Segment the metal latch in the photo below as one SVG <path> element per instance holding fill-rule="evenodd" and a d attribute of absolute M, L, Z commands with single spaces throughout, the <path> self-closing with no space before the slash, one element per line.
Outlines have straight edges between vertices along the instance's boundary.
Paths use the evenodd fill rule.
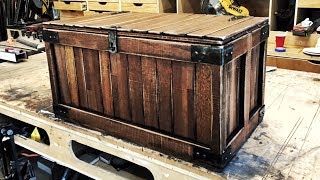
<path fill-rule="evenodd" d="M 115 28 L 114 30 L 110 30 L 108 33 L 108 42 L 109 46 L 108 47 L 108 51 L 111 53 L 116 53 L 118 52 L 117 43 L 117 31 Z"/>

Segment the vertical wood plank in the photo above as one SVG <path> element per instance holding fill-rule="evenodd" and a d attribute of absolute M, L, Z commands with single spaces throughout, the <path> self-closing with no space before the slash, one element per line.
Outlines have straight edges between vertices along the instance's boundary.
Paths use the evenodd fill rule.
<path fill-rule="evenodd" d="M 263 42 L 261 42 L 260 47 L 260 55 L 259 59 L 261 59 L 260 64 L 260 66 L 261 70 L 260 68 L 259 72 L 262 77 L 261 79 L 262 81 L 262 87 L 259 88 L 263 88 L 261 90 L 261 97 L 258 98 L 261 98 L 261 102 L 260 100 L 261 105 L 264 105 L 265 103 L 265 92 L 266 76 L 266 67 L 267 51 L 267 42 L 265 41 Z"/>
<path fill-rule="evenodd" d="M 60 95 L 61 103 L 68 105 L 71 105 L 71 101 L 70 92 L 68 86 L 68 82 L 66 66 L 65 55 L 65 50 L 64 46 L 57 44 L 55 46 L 56 61 L 58 74 L 59 85 L 60 87 Z"/>
<path fill-rule="evenodd" d="M 226 125 L 225 112 L 225 93 L 226 93 L 224 87 L 224 77 L 223 70 L 225 66 L 213 65 L 212 68 L 212 103 L 213 120 L 211 128 L 212 128 L 211 133 L 211 148 L 213 152 L 213 153 L 218 154 L 222 153 L 226 146 L 226 140 L 225 129 Z"/>
<path fill-rule="evenodd" d="M 259 62 L 260 46 L 257 46 L 252 49 L 252 53 L 251 70 L 251 83 L 250 85 L 251 89 L 250 108 L 251 112 L 257 106 L 258 88 L 258 78 L 259 72 L 258 74 L 259 66 Z"/>
<path fill-rule="evenodd" d="M 158 118 L 157 113 L 157 76 L 156 71 L 157 67 L 156 66 L 156 60 L 152 58 L 144 57 L 141 58 L 142 70 L 143 90 L 143 101 L 144 111 L 145 125 L 151 127 L 158 128 L 159 126 Z"/>
<path fill-rule="evenodd" d="M 223 72 L 224 82 L 224 86 L 225 94 L 223 98 L 225 98 L 224 110 L 225 114 L 224 112 L 225 127 L 223 127 L 222 133 L 224 133 L 226 138 L 227 138 L 230 133 L 229 131 L 230 121 L 230 74 L 231 62 L 229 62 L 229 63 L 225 65 L 224 74 Z M 228 139 L 224 139 L 225 142 Z"/>
<path fill-rule="evenodd" d="M 47 54 L 48 67 L 50 75 L 51 90 L 52 94 L 53 104 L 54 106 L 58 105 L 60 100 L 59 96 L 59 92 L 58 79 L 57 81 L 58 76 L 57 74 L 56 57 L 54 50 L 54 45 L 50 43 L 46 42 L 45 43 L 45 50 Z"/>
<path fill-rule="evenodd" d="M 195 72 L 194 64 L 181 62 L 173 62 L 173 107 L 174 107 L 173 111 L 174 117 L 174 133 L 180 136 L 193 139 L 195 138 L 195 130 L 194 107 L 194 70 Z"/>
<path fill-rule="evenodd" d="M 238 126 L 239 124 L 239 117 L 238 119 L 239 111 L 239 82 L 240 58 L 238 58 L 231 62 L 230 66 L 231 65 L 229 73 L 230 73 L 230 77 L 229 81 L 230 85 L 230 103 L 229 114 L 230 114 L 228 130 L 228 136 L 231 135 Z"/>
<path fill-rule="evenodd" d="M 99 56 L 98 51 L 94 50 L 84 49 L 83 50 L 84 67 L 85 71 L 86 89 L 87 93 L 88 109 L 102 113 L 103 113 L 103 108 L 101 90 L 100 73 L 100 69 Z"/>
<path fill-rule="evenodd" d="M 128 55 L 129 73 L 129 89 L 130 103 L 132 115 L 132 121 L 135 123 L 139 124 L 144 125 L 143 103 L 143 92 L 142 73 L 142 69 L 140 56 Z"/>
<path fill-rule="evenodd" d="M 75 107 L 79 107 L 79 98 L 78 87 L 77 78 L 74 55 L 73 47 L 67 46 L 65 46 L 65 54 L 66 64 L 67 74 L 69 85 L 69 89 L 71 97 L 71 105 Z"/>
<path fill-rule="evenodd" d="M 159 118 L 159 128 L 162 130 L 169 132 L 173 132 L 172 121 L 172 99 L 171 95 L 172 77 L 172 61 L 158 60 L 157 62 L 158 82 L 158 98 Z"/>
<path fill-rule="evenodd" d="M 213 102 L 212 95 L 212 65 L 201 64 L 197 64 L 196 67 L 196 104 L 197 120 L 196 118 L 197 141 L 205 144 L 210 145 L 212 140 L 211 138 L 213 118 L 213 113 L 219 113 L 217 112 L 213 112 L 213 104 L 211 103 L 219 103 L 219 101 L 215 102 Z"/>
<path fill-rule="evenodd" d="M 107 115 L 112 116 L 114 115 L 113 102 L 112 94 L 111 77 L 111 71 L 109 53 L 105 51 L 99 51 L 100 65 L 100 70 L 102 94 L 103 104 L 104 110 L 104 114 Z"/>
<path fill-rule="evenodd" d="M 87 94 L 86 89 L 85 71 L 84 68 L 83 55 L 82 48 L 76 48 L 75 46 L 74 51 L 74 56 L 76 69 L 78 85 L 79 97 L 79 106 L 82 108 L 88 108 Z"/>
<path fill-rule="evenodd" d="M 131 121 L 130 115 L 129 102 L 129 98 L 128 77 L 128 71 L 127 73 L 128 65 L 127 56 L 123 54 L 110 54 L 111 66 L 111 71 L 112 77 L 111 75 L 112 85 L 112 90 L 114 105 L 114 110 L 115 116 L 124 120 Z"/>

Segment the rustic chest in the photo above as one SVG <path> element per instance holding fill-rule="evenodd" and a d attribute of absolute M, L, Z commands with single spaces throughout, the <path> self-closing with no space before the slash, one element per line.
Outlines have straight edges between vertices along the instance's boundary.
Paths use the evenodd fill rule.
<path fill-rule="evenodd" d="M 98 130 L 105 134 L 114 136 L 139 145 L 153 149 L 191 161 L 213 165 L 217 167 L 224 167 L 246 140 L 261 121 L 264 114 L 264 99 L 266 42 L 268 35 L 268 23 L 265 18 L 247 17 L 238 19 L 231 16 L 221 16 L 182 14 L 117 13 L 117 14 L 90 18 L 86 17 L 46 23 L 44 33 L 51 80 L 53 100 L 55 112 L 92 129 Z"/>

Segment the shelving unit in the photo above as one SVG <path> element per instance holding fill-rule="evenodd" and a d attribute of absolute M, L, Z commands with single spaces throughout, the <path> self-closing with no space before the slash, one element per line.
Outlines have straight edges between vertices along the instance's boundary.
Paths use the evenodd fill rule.
<path fill-rule="evenodd" d="M 320 1 L 314 0 L 296 0 L 296 7 L 295 20 L 295 24 L 296 24 L 302 21 L 306 18 L 310 18 L 313 21 L 319 18 L 320 18 Z"/>
<path fill-rule="evenodd" d="M 319 18 L 320 18 L 320 1 L 312 0 L 296 0 L 294 15 L 294 25 L 298 24 L 306 18 L 309 18 L 314 21 L 315 20 Z M 289 0 L 270 0 L 270 7 L 269 11 L 270 23 L 270 29 L 271 31 L 275 31 L 279 30 L 278 26 L 277 25 L 277 15 L 280 10 L 285 8 L 288 6 Z"/>

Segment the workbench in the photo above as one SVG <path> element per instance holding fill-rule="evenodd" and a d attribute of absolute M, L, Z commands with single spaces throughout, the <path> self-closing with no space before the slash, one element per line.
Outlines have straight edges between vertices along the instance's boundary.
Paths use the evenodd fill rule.
<path fill-rule="evenodd" d="M 320 140 L 318 133 L 320 129 L 320 74 L 278 69 L 272 72 L 268 72 L 266 78 L 266 113 L 263 121 L 227 167 L 221 172 L 215 172 L 159 153 L 123 141 L 119 139 L 90 130 L 56 119 L 51 112 L 52 101 L 46 55 L 43 53 L 31 56 L 28 60 L 20 63 L 0 63 L 0 113 L 7 116 L 44 129 L 49 134 L 50 145 L 46 145 L 18 135 L 15 136 L 15 142 L 19 145 L 46 157 L 62 165 L 73 169 L 95 179 L 102 179 L 106 177 L 113 179 L 126 179 L 129 175 L 119 173 L 111 168 L 107 169 L 98 168 L 77 159 L 71 149 L 71 142 L 74 141 L 117 156 L 149 169 L 152 173 L 155 179 L 219 179 L 223 178 L 238 179 L 281 179 L 285 178 L 303 179 L 314 179 L 320 176 Z"/>

